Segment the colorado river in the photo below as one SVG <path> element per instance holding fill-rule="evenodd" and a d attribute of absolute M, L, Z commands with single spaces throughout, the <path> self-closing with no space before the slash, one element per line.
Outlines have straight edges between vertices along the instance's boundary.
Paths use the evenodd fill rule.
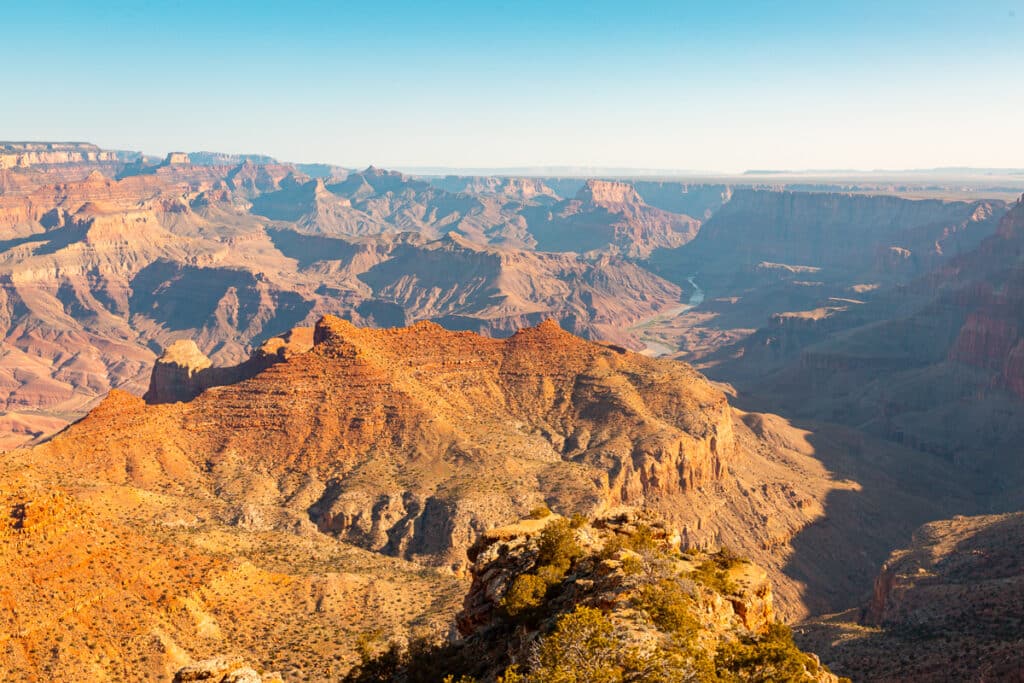
<path fill-rule="evenodd" d="M 649 319 L 631 328 L 631 330 L 638 332 L 640 340 L 644 343 L 645 347 L 641 354 L 652 356 L 663 356 L 675 353 L 678 349 L 670 346 L 647 334 L 648 329 L 657 324 L 670 320 L 703 303 L 705 294 L 695 281 L 695 276 L 690 276 L 685 279 L 694 289 L 687 303 L 668 309 Z"/>

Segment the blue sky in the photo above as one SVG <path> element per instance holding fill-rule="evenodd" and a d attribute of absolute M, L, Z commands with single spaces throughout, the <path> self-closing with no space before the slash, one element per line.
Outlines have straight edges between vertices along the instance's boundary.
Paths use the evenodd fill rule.
<path fill-rule="evenodd" d="M 559 165 L 737 171 L 749 168 L 916 168 L 942 166 L 1024 167 L 1024 0 L 956 2 L 833 2 L 532 2 L 280 2 L 62 2 L 3 0 L 4 101 L 0 107 L 0 139 L 84 139 L 101 145 L 160 153 L 174 149 L 260 152 L 295 161 L 324 161 L 346 165 L 496 167 Z"/>

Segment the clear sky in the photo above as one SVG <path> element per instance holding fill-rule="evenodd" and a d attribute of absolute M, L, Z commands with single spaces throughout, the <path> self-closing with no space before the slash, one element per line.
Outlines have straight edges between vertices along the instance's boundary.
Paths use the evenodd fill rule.
<path fill-rule="evenodd" d="M 346 165 L 492 167 L 560 165 L 736 171 L 752 168 L 915 168 L 945 166 L 1024 167 L 1024 0 L 699 2 L 508 0 L 481 2 L 314 2 L 310 0 L 117 2 L 0 0 L 3 70 L 0 139 L 87 140 L 108 147 L 163 153 L 172 149 L 267 153 L 290 161 L 323 161 Z"/>

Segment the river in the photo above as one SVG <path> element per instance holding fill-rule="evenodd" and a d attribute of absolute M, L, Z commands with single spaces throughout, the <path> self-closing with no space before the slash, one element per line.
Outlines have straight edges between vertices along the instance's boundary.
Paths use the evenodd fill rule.
<path fill-rule="evenodd" d="M 694 289 L 687 303 L 662 311 L 657 315 L 629 328 L 633 331 L 639 332 L 639 338 L 646 345 L 642 353 L 653 357 L 671 355 L 679 350 L 670 346 L 647 334 L 648 330 L 653 326 L 672 319 L 703 303 L 705 296 L 704 290 L 699 287 L 695 281 L 695 276 L 690 276 L 685 279 Z"/>

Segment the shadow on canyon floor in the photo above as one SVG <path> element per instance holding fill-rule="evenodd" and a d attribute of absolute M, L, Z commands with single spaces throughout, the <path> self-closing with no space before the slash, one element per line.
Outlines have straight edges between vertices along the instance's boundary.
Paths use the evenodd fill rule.
<path fill-rule="evenodd" d="M 792 541 L 793 551 L 784 568 L 786 574 L 803 585 L 805 603 L 812 614 L 832 613 L 863 606 L 870 595 L 875 577 L 891 551 L 909 545 L 914 530 L 929 521 L 990 511 L 981 483 L 974 474 L 938 456 L 918 451 L 836 424 L 798 420 L 790 424 L 809 431 L 808 440 L 815 450 L 814 456 L 830 471 L 833 480 L 856 482 L 856 489 L 831 490 L 824 502 L 824 516 L 800 531 Z"/>

